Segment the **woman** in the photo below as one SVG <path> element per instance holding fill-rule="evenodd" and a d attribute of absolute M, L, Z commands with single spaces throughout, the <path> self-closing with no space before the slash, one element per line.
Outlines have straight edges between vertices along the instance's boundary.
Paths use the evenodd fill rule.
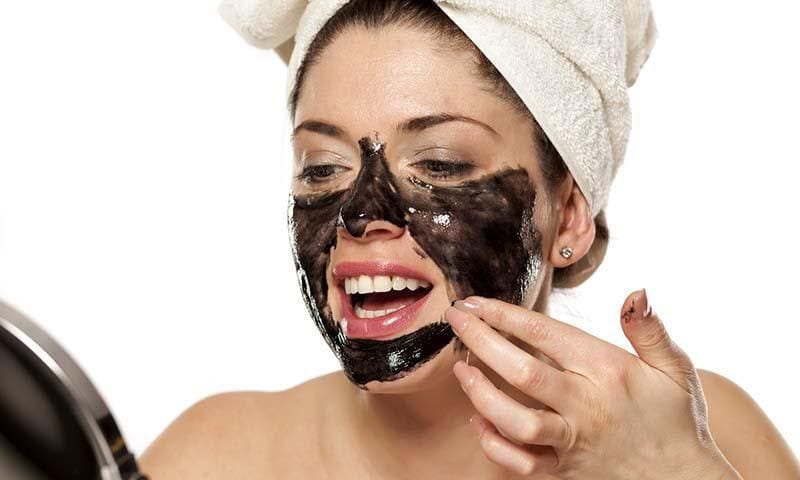
<path fill-rule="evenodd" d="M 608 238 L 603 211 L 611 180 L 622 159 L 629 126 L 626 87 L 632 85 L 653 44 L 656 30 L 645 2 L 564 2 L 418 1 L 319 1 L 311 3 L 224 4 L 223 15 L 253 44 L 278 50 L 289 63 L 288 99 L 292 119 L 295 168 L 289 218 L 295 264 L 309 312 L 344 369 L 281 392 L 231 392 L 203 399 L 176 419 L 143 454 L 140 466 L 155 480 L 175 478 L 383 478 L 679 479 L 800 478 L 800 467 L 780 435 L 746 393 L 724 377 L 695 369 L 687 355 L 671 340 L 643 290 L 631 293 L 621 306 L 621 325 L 637 356 L 545 315 L 551 288 L 579 285 L 600 265 Z M 296 47 L 282 42 L 294 35 Z"/>

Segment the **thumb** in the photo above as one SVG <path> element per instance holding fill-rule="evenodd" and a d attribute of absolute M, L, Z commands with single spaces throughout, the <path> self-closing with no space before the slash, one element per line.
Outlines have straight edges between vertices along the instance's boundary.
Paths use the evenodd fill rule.
<path fill-rule="evenodd" d="M 671 339 L 662 321 L 653 311 L 648 301 L 646 291 L 642 289 L 629 295 L 625 301 L 621 313 L 621 325 L 624 333 L 641 359 L 651 366 L 661 371 L 672 379 L 688 392 L 694 390 L 694 379 L 696 372 L 692 363 L 687 354 L 676 344 Z"/>

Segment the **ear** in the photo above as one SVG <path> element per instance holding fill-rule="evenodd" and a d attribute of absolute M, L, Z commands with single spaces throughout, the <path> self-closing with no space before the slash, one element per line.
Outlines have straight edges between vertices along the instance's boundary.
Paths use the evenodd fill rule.
<path fill-rule="evenodd" d="M 586 255 L 594 241 L 596 231 L 593 217 L 587 201 L 570 174 L 555 199 L 561 215 L 556 215 L 560 222 L 552 247 L 550 258 L 551 264 L 557 268 L 562 268 L 577 262 Z M 565 247 L 570 247 L 573 252 L 569 259 L 561 255 L 561 250 Z"/>

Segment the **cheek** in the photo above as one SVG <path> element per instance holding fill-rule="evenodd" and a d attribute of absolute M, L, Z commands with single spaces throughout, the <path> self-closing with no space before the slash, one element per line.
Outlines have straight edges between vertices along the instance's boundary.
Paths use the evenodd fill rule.
<path fill-rule="evenodd" d="M 533 221 L 537 195 L 524 168 L 509 170 L 454 188 L 428 187 L 424 193 L 406 192 L 411 210 L 409 228 L 413 237 L 441 269 L 450 282 L 458 299 L 472 294 L 496 298 L 520 305 L 529 285 L 538 275 L 542 252 L 541 236 Z"/>
<path fill-rule="evenodd" d="M 327 271 L 331 249 L 336 245 L 336 232 L 335 219 L 341 192 L 315 198 L 303 197 L 291 197 L 288 212 L 289 233 L 295 265 L 305 300 L 311 310 L 323 311 L 326 307 L 327 283 Z"/>

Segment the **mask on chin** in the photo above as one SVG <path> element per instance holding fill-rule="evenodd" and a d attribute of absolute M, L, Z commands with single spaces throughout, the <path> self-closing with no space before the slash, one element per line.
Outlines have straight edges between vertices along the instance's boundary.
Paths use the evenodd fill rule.
<path fill-rule="evenodd" d="M 539 274 L 542 258 L 541 236 L 533 222 L 536 193 L 525 168 L 507 169 L 472 180 L 449 186 L 432 185 L 414 176 L 399 178 L 392 174 L 384 154 L 384 145 L 365 136 L 359 142 L 362 157 L 360 173 L 347 189 L 317 194 L 290 196 L 288 214 L 293 256 L 304 301 L 319 330 L 338 359 L 351 382 L 363 389 L 369 381 L 391 381 L 405 376 L 432 358 L 455 338 L 455 349 L 463 346 L 443 319 L 396 338 L 382 340 L 347 337 L 333 317 L 327 297 L 328 289 L 326 274 L 331 252 L 337 241 L 337 227 L 345 228 L 353 237 L 362 237 L 370 221 L 381 220 L 406 228 L 425 254 L 440 268 L 458 299 L 477 294 L 520 305 L 528 288 L 534 285 Z"/>

